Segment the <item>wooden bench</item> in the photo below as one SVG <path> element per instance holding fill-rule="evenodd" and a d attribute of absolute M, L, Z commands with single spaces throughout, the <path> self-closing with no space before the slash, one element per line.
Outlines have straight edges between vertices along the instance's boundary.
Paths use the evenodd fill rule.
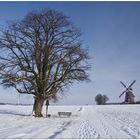
<path fill-rule="evenodd" d="M 65 116 L 69 117 L 73 114 L 70 112 L 58 112 L 58 115 L 61 116 Z"/>

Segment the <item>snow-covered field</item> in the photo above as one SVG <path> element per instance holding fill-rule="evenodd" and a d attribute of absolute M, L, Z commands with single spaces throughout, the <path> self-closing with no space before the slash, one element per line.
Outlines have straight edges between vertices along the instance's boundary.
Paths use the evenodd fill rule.
<path fill-rule="evenodd" d="M 117 138 L 140 138 L 140 105 L 121 105 L 91 106 L 49 106 L 49 114 L 51 114 L 51 118 L 36 118 L 31 116 L 32 110 L 32 106 L 24 106 L 4 105 L 0 105 L 0 138 L 57 138 Z M 59 117 L 57 112 L 68 111 L 72 112 L 72 117 Z M 43 110 L 45 117 L 45 107 Z"/>

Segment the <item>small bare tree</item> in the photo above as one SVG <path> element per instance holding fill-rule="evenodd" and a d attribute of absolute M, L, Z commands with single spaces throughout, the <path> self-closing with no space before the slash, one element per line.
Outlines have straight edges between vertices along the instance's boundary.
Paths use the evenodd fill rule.
<path fill-rule="evenodd" d="M 106 102 L 110 99 L 106 96 L 108 95 L 104 95 L 98 94 L 97 96 L 96 94 L 95 100 L 97 105 L 102 105 L 106 104 Z"/>
<path fill-rule="evenodd" d="M 87 50 L 82 47 L 81 34 L 79 30 L 73 26 L 68 17 L 67 17 L 60 12 L 52 10 L 48 10 L 44 10 L 39 12 L 34 11 L 27 14 L 21 21 L 15 22 L 10 23 L 6 28 L 1 30 L 0 37 L 0 72 L 1 84 L 6 87 L 12 87 L 16 89 L 19 93 L 26 94 L 31 94 L 35 96 L 34 106 L 35 116 L 42 117 L 42 108 L 45 101 L 50 99 L 55 98 L 58 93 L 63 92 L 64 88 L 71 85 L 75 81 L 85 81 L 89 80 L 88 76 L 87 71 L 90 67 L 87 62 L 89 58 L 88 55 Z"/>
<path fill-rule="evenodd" d="M 96 95 L 95 100 L 97 105 L 101 105 L 102 103 L 102 96 L 103 95 L 100 94 Z"/>
<path fill-rule="evenodd" d="M 102 104 L 106 104 L 106 103 L 109 99 L 107 95 L 102 95 Z"/>

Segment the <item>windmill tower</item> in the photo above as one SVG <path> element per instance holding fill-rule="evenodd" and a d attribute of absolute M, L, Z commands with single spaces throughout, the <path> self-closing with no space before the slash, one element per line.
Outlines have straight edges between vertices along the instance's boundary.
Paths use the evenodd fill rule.
<path fill-rule="evenodd" d="M 133 91 L 131 87 L 132 87 L 132 85 L 137 81 L 135 80 L 127 87 L 121 80 L 120 82 L 124 87 L 125 89 L 126 87 L 125 91 L 123 91 L 121 95 L 120 94 L 119 99 L 124 93 L 125 95 L 125 102 L 128 103 L 133 103 L 136 101 L 134 99 L 135 97 L 133 93 Z"/>

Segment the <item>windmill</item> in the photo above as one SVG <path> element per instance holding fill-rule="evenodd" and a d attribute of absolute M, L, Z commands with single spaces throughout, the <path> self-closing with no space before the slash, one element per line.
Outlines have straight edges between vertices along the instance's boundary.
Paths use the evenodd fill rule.
<path fill-rule="evenodd" d="M 127 87 L 121 80 L 120 82 L 124 87 L 125 89 L 126 87 L 126 90 L 122 92 L 122 94 L 118 97 L 120 98 L 125 92 L 125 102 L 128 103 L 134 103 L 134 97 L 135 97 L 133 93 L 132 88 L 131 89 L 132 85 L 137 81 L 135 80 Z"/>

